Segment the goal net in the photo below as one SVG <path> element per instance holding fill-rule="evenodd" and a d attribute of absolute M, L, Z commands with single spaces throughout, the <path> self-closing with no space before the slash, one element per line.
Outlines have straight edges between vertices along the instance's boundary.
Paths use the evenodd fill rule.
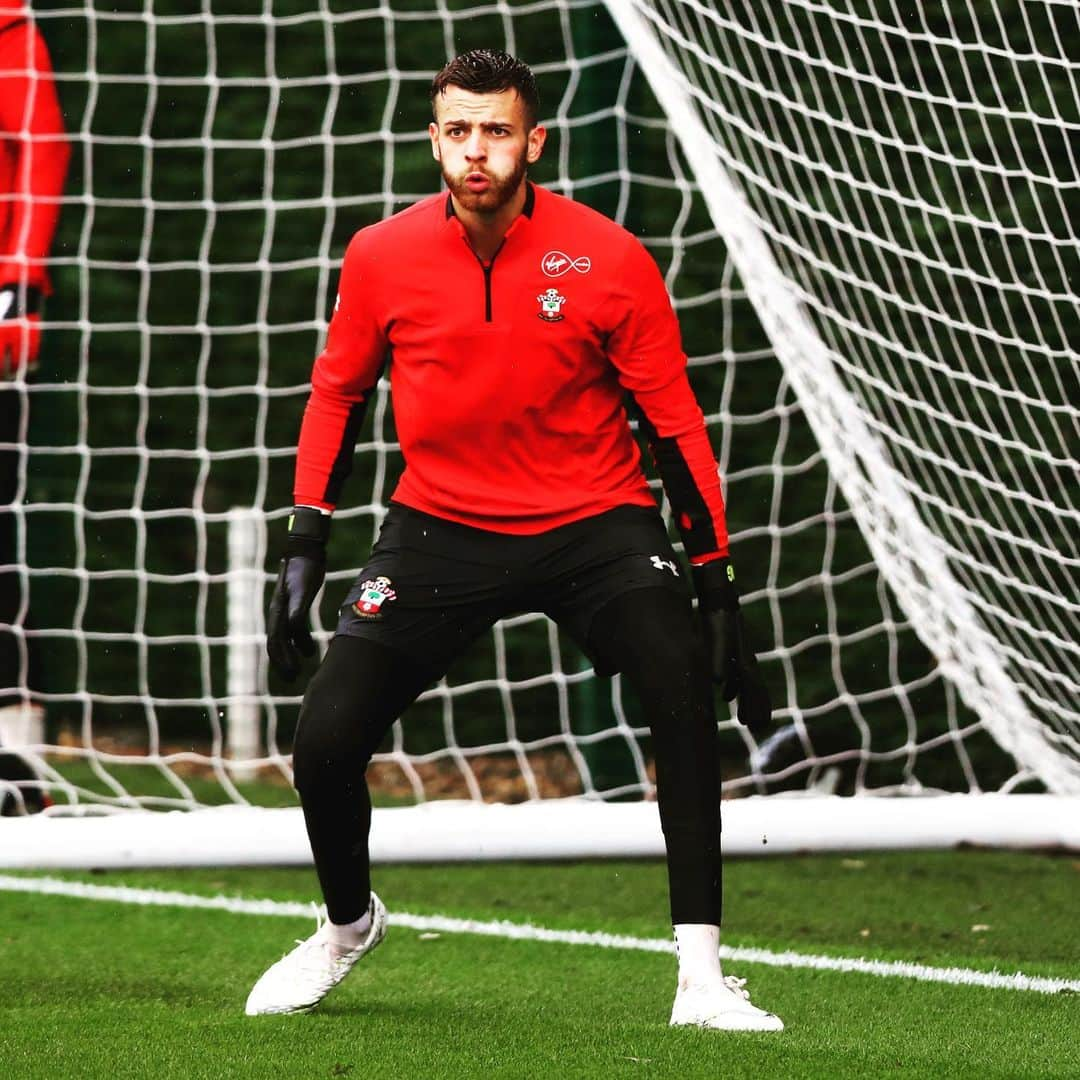
<path fill-rule="evenodd" d="M 949 841 L 942 808 L 1029 792 L 1041 825 L 1026 842 L 1055 843 L 1040 795 L 1080 794 L 1080 645 L 1077 644 L 1078 63 L 1076 6 L 1053 1 L 1003 5 L 788 0 L 784 3 L 708 3 L 707 0 L 230 0 L 33 5 L 48 44 L 74 152 L 51 268 L 53 283 L 39 374 L 14 383 L 24 409 L 16 552 L 6 571 L 18 575 L 25 601 L 9 630 L 20 646 L 8 691 L 32 691 L 33 705 L 0 710 L 0 742 L 20 744 L 39 776 L 0 783 L 11 805 L 36 785 L 53 806 L 32 820 L 39 829 L 61 830 L 60 817 L 102 818 L 133 860 L 135 821 L 151 820 L 147 851 L 178 816 L 131 811 L 278 807 L 296 829 L 290 750 L 302 690 L 270 678 L 262 653 L 263 615 L 291 502 L 292 457 L 313 356 L 319 349 L 348 237 L 436 188 L 427 142 L 427 83 L 446 57 L 482 45 L 517 53 L 537 72 L 549 141 L 536 181 L 590 204 L 632 229 L 654 253 L 676 303 L 692 374 L 720 459 L 744 604 L 774 698 L 776 732 L 758 743 L 720 703 L 727 822 L 750 821 L 748 850 L 813 822 L 790 846 L 899 843 L 891 825 L 875 823 L 888 805 L 924 831 L 906 842 Z M 371 768 L 374 801 L 381 806 L 419 805 L 434 820 L 454 812 L 442 800 L 519 805 L 563 827 L 493 808 L 506 843 L 446 855 L 658 850 L 658 830 L 640 840 L 653 795 L 649 732 L 619 679 L 603 680 L 543 616 L 523 614 L 500 624 L 398 723 Z M 375 536 L 402 465 L 386 385 L 379 385 L 334 526 L 315 635 L 325 648 L 337 607 Z M 212 824 L 191 844 L 193 860 L 250 858 L 273 809 L 181 817 Z M 838 805 L 842 842 L 814 817 L 814 807 Z M 954 794 L 933 801 L 825 796 Z M 596 837 L 582 825 L 592 807 L 607 811 Z M 267 859 L 288 857 L 288 842 L 266 844 Z M 559 848 L 551 836 L 562 827 L 579 845 Z"/>

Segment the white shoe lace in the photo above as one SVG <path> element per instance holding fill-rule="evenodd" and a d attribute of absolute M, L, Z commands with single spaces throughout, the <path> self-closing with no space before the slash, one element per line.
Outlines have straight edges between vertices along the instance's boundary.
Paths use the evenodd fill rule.
<path fill-rule="evenodd" d="M 316 923 L 315 933 L 306 938 L 294 940 L 299 949 L 292 954 L 286 954 L 283 960 L 292 955 L 295 965 L 306 972 L 316 973 L 325 972 L 328 966 L 332 967 L 336 965 L 337 959 L 330 948 L 330 942 L 324 933 L 329 921 L 323 906 L 312 903 L 312 908 Z"/>
<path fill-rule="evenodd" d="M 329 922 L 325 907 L 316 903 L 312 902 L 310 906 L 316 922 L 315 934 L 303 939 L 293 939 L 297 945 L 303 945 L 311 941 L 320 934 L 320 933 Z"/>
<path fill-rule="evenodd" d="M 723 977 L 723 983 L 727 989 L 737 996 L 747 1001 L 751 999 L 748 991 L 744 989 L 747 979 L 729 975 Z"/>
<path fill-rule="evenodd" d="M 322 972 L 329 968 L 336 970 L 343 961 L 350 961 L 357 950 L 366 943 L 366 939 L 357 942 L 351 946 L 335 942 L 330 933 L 330 924 L 325 906 L 312 904 L 316 922 L 315 933 L 306 939 L 294 939 L 301 948 L 296 958 L 298 965 L 306 971 Z"/>

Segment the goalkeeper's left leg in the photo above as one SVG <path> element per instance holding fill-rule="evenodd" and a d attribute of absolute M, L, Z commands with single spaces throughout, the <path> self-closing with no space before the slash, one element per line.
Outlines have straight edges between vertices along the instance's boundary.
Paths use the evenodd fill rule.
<path fill-rule="evenodd" d="M 667 854 L 671 916 L 679 958 L 678 987 L 670 1023 L 728 1030 L 783 1030 L 779 1018 L 752 1005 L 740 979 L 723 975 L 719 959 L 719 932 L 722 910 L 722 871 L 720 837 L 720 794 L 718 744 L 711 671 L 688 599 L 669 589 L 641 587 L 612 599 L 594 617 L 589 630 L 589 651 L 604 671 L 621 671 L 641 701 L 650 728 L 656 769 L 657 795 Z"/>
<path fill-rule="evenodd" d="M 589 651 L 607 671 L 620 671 L 640 701 L 651 731 L 661 823 L 666 843 L 672 923 L 721 924 L 722 883 L 718 741 L 710 673 L 688 599 L 668 588 L 639 588 L 610 600 L 595 616 L 589 630 Z"/>

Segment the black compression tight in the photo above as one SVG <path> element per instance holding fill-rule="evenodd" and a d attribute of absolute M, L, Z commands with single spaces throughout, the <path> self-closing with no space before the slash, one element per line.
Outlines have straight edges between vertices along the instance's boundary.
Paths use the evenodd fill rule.
<path fill-rule="evenodd" d="M 617 668 L 640 701 L 651 732 L 660 816 L 666 847 L 672 923 L 721 924 L 722 886 L 718 741 L 711 674 L 689 602 L 663 588 L 648 588 L 626 593 L 607 604 L 595 617 L 589 633 L 594 654 L 610 669 Z"/>
<path fill-rule="evenodd" d="M 294 745 L 294 778 L 301 800 L 317 873 L 330 920 L 339 925 L 357 920 L 368 907 L 370 888 L 368 841 L 372 807 L 365 776 L 368 763 L 394 721 L 423 690 L 437 679 L 436 674 L 419 671 L 415 661 L 396 651 L 366 639 L 341 636 L 334 638 L 306 693 Z"/>
<path fill-rule="evenodd" d="M 688 601 L 663 588 L 635 590 L 610 602 L 596 615 L 589 633 L 594 655 L 621 671 L 643 706 L 652 734 L 661 822 L 666 842 L 672 923 L 721 923 L 719 772 L 712 689 L 706 662 Z M 371 757 L 396 718 L 438 675 L 417 670 L 415 662 L 398 652 L 364 639 L 336 637 L 306 693 L 294 748 L 294 770 L 319 879 L 331 922 L 351 923 L 365 912 L 370 892 L 368 845 L 371 805 L 364 774 Z"/>

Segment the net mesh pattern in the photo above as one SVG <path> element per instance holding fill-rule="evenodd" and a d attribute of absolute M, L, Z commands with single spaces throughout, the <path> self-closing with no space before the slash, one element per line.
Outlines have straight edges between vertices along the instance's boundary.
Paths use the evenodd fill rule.
<path fill-rule="evenodd" d="M 28 602 L 16 620 L 23 687 L 36 657 L 35 698 L 47 709 L 42 768 L 57 802 L 112 807 L 294 802 L 288 764 L 300 690 L 269 678 L 258 644 L 289 505 L 295 442 L 312 360 L 323 340 L 341 256 L 352 233 L 432 192 L 437 180 L 426 135 L 428 82 L 447 57 L 470 47 L 502 46 L 534 66 L 550 141 L 534 179 L 608 213 L 640 237 L 663 268 L 725 482 L 734 562 L 776 711 L 777 732 L 759 746 L 720 703 L 725 792 L 1011 790 L 1040 785 L 953 690 L 949 662 L 924 646 L 875 561 L 741 280 L 676 136 L 603 2 L 354 2 L 35 4 L 50 49 L 74 153 L 56 246 L 40 374 L 13 387 L 27 407 L 15 563 Z M 638 5 L 850 395 L 992 641 L 1033 720 L 1061 756 L 1077 758 L 1076 351 L 1077 64 L 1065 51 L 1078 32 L 1074 6 L 1054 3 L 1019 4 L 1016 17 L 975 4 L 902 13 L 891 3 L 712 4 L 664 0 Z M 541 615 L 505 619 L 397 724 L 371 770 L 377 799 L 652 796 L 648 726 L 619 681 L 597 679 L 576 649 Z M 372 403 L 334 530 L 315 632 L 324 647 L 343 597 L 377 532 L 402 464 L 385 382 Z M 237 760 L 241 712 L 257 733 Z"/>

